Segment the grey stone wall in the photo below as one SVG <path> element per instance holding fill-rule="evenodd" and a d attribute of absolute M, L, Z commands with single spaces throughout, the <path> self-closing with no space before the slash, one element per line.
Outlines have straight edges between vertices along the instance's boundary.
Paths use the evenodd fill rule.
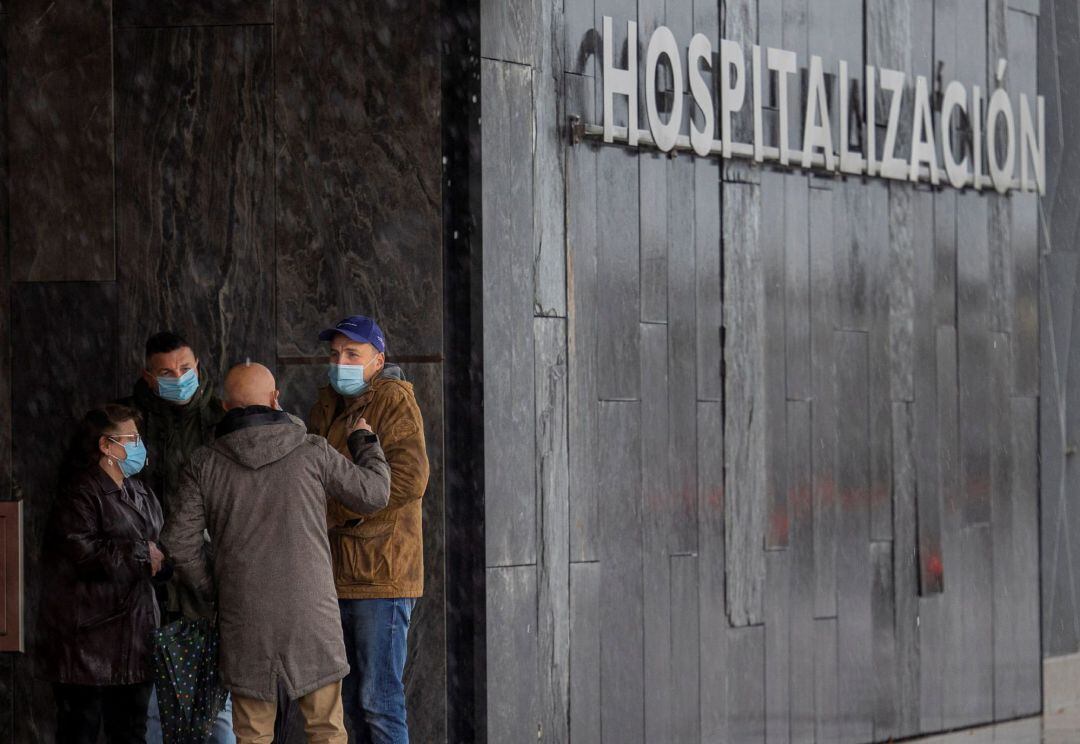
<path fill-rule="evenodd" d="M 487 741 L 657 742 L 871 742 L 1016 717 L 1040 710 L 1037 197 L 937 190 L 882 180 L 831 177 L 568 140 L 567 117 L 602 122 L 602 17 L 614 17 L 616 59 L 625 66 L 626 21 L 638 21 L 638 62 L 654 27 L 666 24 L 684 47 L 693 33 L 780 48 L 822 56 L 827 71 L 845 58 L 859 81 L 865 63 L 925 76 L 993 89 L 996 59 L 1009 58 L 1005 84 L 1014 101 L 1036 90 L 1040 10 L 1033 2 L 916 0 L 481 1 L 483 187 L 487 697 Z M 801 136 L 802 77 L 795 76 L 790 109 L 795 148 Z M 766 137 L 775 138 L 779 112 L 767 91 Z M 911 111 L 905 108 L 898 147 L 908 151 Z M 749 142 L 751 121 L 737 120 L 737 139 Z"/>

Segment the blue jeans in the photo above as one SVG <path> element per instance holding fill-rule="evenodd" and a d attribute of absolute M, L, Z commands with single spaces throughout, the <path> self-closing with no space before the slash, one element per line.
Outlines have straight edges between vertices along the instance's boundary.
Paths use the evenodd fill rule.
<path fill-rule="evenodd" d="M 350 672 L 343 681 L 342 696 L 346 716 L 359 744 L 409 744 L 403 677 L 406 659 L 407 639 L 415 598 L 388 599 L 339 600 L 339 605 Z"/>
<path fill-rule="evenodd" d="M 214 722 L 207 744 L 237 744 L 232 727 L 232 706 L 231 695 L 226 700 L 225 706 Z M 163 740 L 158 702 L 155 688 L 151 695 L 148 709 L 147 720 L 146 740 L 147 744 L 162 744 Z"/>

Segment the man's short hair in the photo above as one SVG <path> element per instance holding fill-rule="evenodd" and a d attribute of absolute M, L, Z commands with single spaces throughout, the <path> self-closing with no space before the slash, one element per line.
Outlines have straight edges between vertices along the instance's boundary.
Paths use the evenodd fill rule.
<path fill-rule="evenodd" d="M 147 359 L 154 355 L 164 353 L 169 353 L 185 347 L 191 348 L 191 346 L 184 338 L 172 331 L 161 331 L 149 337 L 146 342 L 145 355 Z"/>

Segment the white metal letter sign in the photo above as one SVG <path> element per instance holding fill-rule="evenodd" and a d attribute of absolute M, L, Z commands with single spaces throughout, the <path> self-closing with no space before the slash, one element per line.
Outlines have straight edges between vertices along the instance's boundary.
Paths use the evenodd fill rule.
<path fill-rule="evenodd" d="M 904 72 L 867 65 L 861 82 L 851 78 L 847 61 L 827 66 L 819 55 L 811 55 L 806 62 L 800 121 L 792 121 L 787 89 L 799 81 L 799 59 L 793 51 L 753 46 L 749 61 L 741 44 L 723 38 L 715 51 L 706 36 L 697 33 L 684 48 L 668 27 L 658 26 L 645 44 L 644 105 L 648 129 L 638 128 L 638 25 L 627 21 L 627 67 L 616 66 L 612 17 L 603 17 L 603 125 L 571 119 L 574 142 L 586 137 L 633 147 L 655 147 L 664 152 L 687 151 L 702 157 L 742 158 L 829 173 L 876 177 L 958 188 L 993 189 L 1003 194 L 1013 190 L 1046 194 L 1045 104 L 1042 96 L 1035 96 L 1034 112 L 1029 97 L 1022 93 L 1015 103 L 1002 85 L 1006 62 L 998 60 L 996 89 L 988 93 L 954 80 L 935 90 L 922 74 L 910 81 Z M 748 106 L 752 108 L 752 142 L 737 141 L 735 124 Z M 776 104 L 777 122 L 767 136 L 762 114 L 770 89 Z M 665 64 L 672 90 L 661 107 L 658 97 L 657 75 Z M 626 121 L 616 122 L 615 97 L 626 98 Z M 910 131 L 910 143 L 901 148 L 900 131 Z M 834 79 L 839 85 L 835 99 L 829 95 Z"/>

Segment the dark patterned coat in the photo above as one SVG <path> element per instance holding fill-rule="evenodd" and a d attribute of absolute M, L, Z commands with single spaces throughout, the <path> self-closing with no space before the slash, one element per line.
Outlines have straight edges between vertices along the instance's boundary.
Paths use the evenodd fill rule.
<path fill-rule="evenodd" d="M 151 633 L 158 625 L 160 616 L 152 583 L 148 541 L 158 542 L 163 523 L 161 507 L 152 491 L 136 479 L 125 479 L 122 487 L 97 466 L 64 488 L 56 500 L 46 531 L 43 561 L 45 577 L 44 597 L 38 637 L 39 652 L 47 678 L 64 684 L 113 685 L 141 683 L 151 680 Z"/>

